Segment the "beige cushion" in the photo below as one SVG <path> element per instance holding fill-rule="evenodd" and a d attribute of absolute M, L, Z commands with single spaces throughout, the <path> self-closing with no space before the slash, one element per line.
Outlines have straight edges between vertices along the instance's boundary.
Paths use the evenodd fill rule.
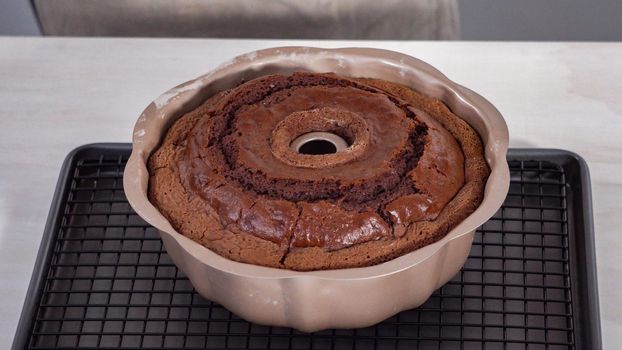
<path fill-rule="evenodd" d="M 44 34 L 49 35 L 94 36 L 136 36 L 181 37 L 340 39 L 398 39 L 402 40 L 417 39 L 458 39 L 458 14 L 456 0 L 34 0 Z"/>

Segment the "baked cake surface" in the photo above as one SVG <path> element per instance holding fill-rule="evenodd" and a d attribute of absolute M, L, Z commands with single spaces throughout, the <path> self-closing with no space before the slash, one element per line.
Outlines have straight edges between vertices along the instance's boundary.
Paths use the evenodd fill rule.
<path fill-rule="evenodd" d="M 252 264 L 303 271 L 368 266 L 386 261 L 438 240 L 476 209 L 481 202 L 489 170 L 483 156 L 482 143 L 477 133 L 464 121 L 452 113 L 442 102 L 395 83 L 374 79 L 349 78 L 331 74 L 298 72 L 289 76 L 273 75 L 257 78 L 211 97 L 196 109 L 182 116 L 170 127 L 160 146 L 149 158 L 149 198 L 177 231 L 229 259 Z M 300 153 L 290 146 L 299 135 L 318 131 L 336 134 L 348 143 L 348 148 L 333 153 L 317 155 Z"/>

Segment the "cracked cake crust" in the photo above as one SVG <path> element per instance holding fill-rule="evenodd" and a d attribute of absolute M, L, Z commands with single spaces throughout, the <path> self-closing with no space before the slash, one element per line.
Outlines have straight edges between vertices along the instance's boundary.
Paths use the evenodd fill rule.
<path fill-rule="evenodd" d="M 303 271 L 368 266 L 386 261 L 438 240 L 480 205 L 489 169 L 483 157 L 481 140 L 475 131 L 441 102 L 398 84 L 376 79 L 348 78 L 335 75 L 298 72 L 290 76 L 273 75 L 258 78 L 211 97 L 196 109 L 182 116 L 169 129 L 160 146 L 149 158 L 149 198 L 177 231 L 225 257 L 241 262 Z M 286 140 L 319 129 L 336 133 L 347 140 L 351 147 L 341 153 L 318 156 L 293 154 Z"/>

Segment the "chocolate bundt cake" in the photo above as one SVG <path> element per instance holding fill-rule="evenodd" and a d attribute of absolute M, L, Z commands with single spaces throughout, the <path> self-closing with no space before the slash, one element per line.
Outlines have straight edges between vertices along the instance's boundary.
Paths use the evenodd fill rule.
<path fill-rule="evenodd" d="M 245 263 L 303 271 L 367 266 L 384 262 L 438 240 L 476 209 L 481 202 L 489 170 L 484 157 L 480 137 L 466 122 L 455 115 L 439 100 L 425 96 L 405 86 L 383 80 L 343 77 L 331 73 L 323 74 L 298 72 L 289 76 L 273 75 L 257 78 L 211 97 L 196 109 L 182 116 L 170 127 L 158 149 L 150 156 L 148 167 L 150 174 L 149 199 L 179 232 L 226 258 Z M 334 136 L 327 138 L 303 138 L 311 133 Z"/>

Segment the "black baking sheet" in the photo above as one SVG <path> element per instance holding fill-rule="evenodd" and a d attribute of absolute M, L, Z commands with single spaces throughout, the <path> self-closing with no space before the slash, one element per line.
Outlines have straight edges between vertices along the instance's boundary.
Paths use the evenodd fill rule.
<path fill-rule="evenodd" d="M 512 149 L 508 156 L 511 173 L 510 191 L 503 206 L 496 215 L 478 230 L 468 261 L 463 269 L 419 308 L 403 312 L 373 327 L 353 330 L 328 330 L 307 335 L 291 329 L 250 324 L 197 294 L 187 279 L 174 266 L 162 246 L 158 233 L 133 212 L 125 198 L 122 186 L 122 173 L 131 149 L 130 144 L 94 144 L 81 147 L 69 154 L 63 166 L 13 345 L 14 349 L 101 348 L 292 349 L 601 349 L 589 173 L 585 163 L 578 155 L 562 150 L 534 149 Z"/>

